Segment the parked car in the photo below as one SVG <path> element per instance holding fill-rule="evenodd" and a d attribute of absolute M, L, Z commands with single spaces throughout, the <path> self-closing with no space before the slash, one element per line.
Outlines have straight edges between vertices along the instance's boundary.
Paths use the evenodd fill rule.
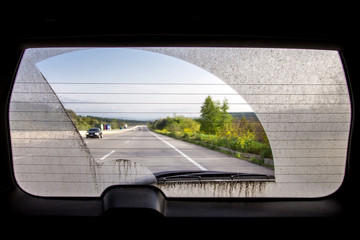
<path fill-rule="evenodd" d="M 86 136 L 86 138 L 93 137 L 98 138 L 102 138 L 103 136 L 103 134 L 101 130 L 99 129 L 101 128 L 91 128 L 87 131 Z"/>

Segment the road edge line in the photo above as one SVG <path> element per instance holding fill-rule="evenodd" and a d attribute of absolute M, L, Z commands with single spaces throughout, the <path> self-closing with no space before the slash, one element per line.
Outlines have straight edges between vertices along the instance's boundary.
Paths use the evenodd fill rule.
<path fill-rule="evenodd" d="M 197 162 L 184 153 L 180 150 L 176 148 L 176 147 L 169 143 L 165 140 L 158 136 L 154 133 L 150 131 L 148 132 L 165 143 L 176 151 L 184 157 L 190 162 L 200 169 L 200 170 L 207 171 L 207 169 Z"/>

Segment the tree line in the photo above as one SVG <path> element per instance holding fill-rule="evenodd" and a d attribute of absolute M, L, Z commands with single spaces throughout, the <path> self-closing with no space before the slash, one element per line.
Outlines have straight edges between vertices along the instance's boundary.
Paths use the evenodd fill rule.
<path fill-rule="evenodd" d="M 146 124 L 148 122 L 132 120 L 127 120 L 112 118 L 107 118 L 92 116 L 83 116 L 77 115 L 74 111 L 70 109 L 66 109 L 66 112 L 73 122 L 78 130 L 87 130 L 90 128 L 95 127 L 99 127 L 100 124 L 109 124 L 111 125 L 111 129 L 118 129 L 126 124 L 129 126 L 134 125 L 142 124 Z"/>

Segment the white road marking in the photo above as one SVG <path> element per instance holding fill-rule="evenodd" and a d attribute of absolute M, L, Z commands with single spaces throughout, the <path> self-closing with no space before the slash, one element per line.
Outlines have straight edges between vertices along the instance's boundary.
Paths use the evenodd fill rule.
<path fill-rule="evenodd" d="M 124 144 L 128 144 L 130 141 L 129 140 L 124 143 Z"/>
<path fill-rule="evenodd" d="M 105 159 L 116 151 L 117 150 L 114 150 L 109 153 L 103 156 L 100 160 L 104 160 Z"/>
<path fill-rule="evenodd" d="M 162 141 L 168 145 L 184 157 L 193 164 L 201 170 L 202 170 L 206 171 L 207 169 L 200 164 L 195 161 L 192 159 L 187 155 L 181 151 L 171 144 L 165 140 L 161 138 L 152 132 L 149 131 L 150 135 L 151 134 Z"/>

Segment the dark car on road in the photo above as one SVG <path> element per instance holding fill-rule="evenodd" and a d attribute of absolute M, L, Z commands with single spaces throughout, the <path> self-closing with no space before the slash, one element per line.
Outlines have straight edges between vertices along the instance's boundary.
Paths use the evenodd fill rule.
<path fill-rule="evenodd" d="M 101 130 L 99 129 L 101 128 L 91 128 L 87 131 L 86 136 L 86 138 L 92 137 L 97 138 L 102 138 L 103 136 L 103 134 Z"/>

